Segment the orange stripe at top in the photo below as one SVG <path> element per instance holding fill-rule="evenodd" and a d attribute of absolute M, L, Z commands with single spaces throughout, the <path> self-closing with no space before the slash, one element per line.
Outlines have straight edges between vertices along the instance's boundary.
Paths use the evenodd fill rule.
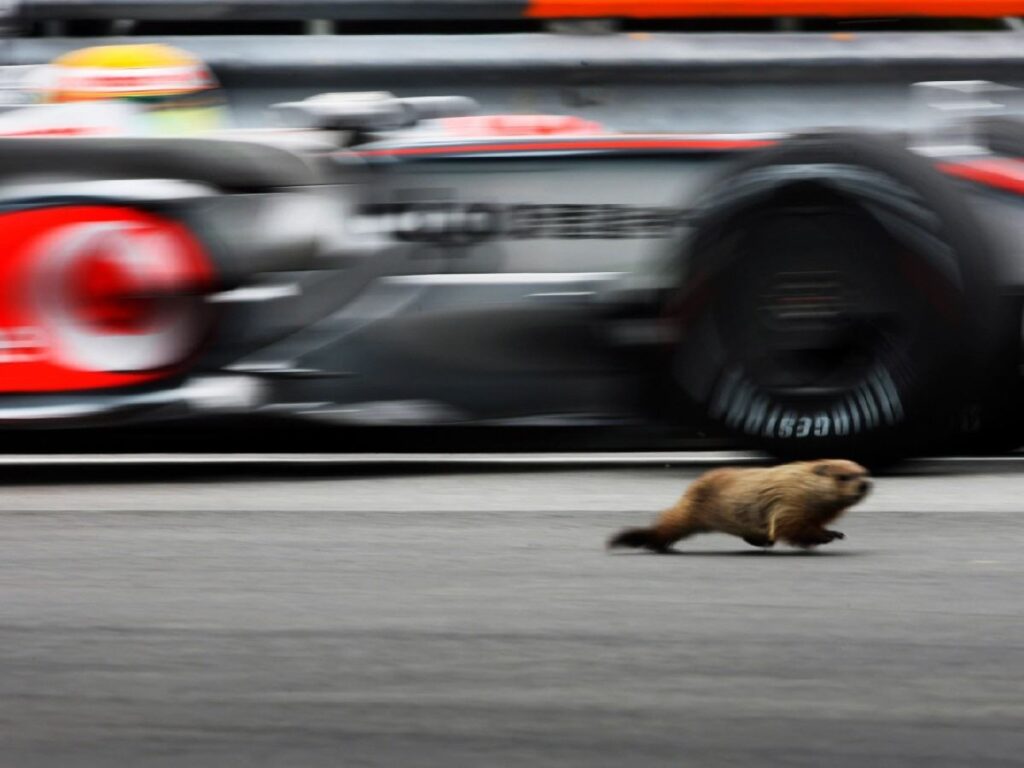
<path fill-rule="evenodd" d="M 689 18 L 791 16 L 816 17 L 917 16 L 991 18 L 1024 14 L 1024 0 L 530 0 L 525 15 L 534 18 L 568 18 L 572 17 L 599 18 L 617 17 L 628 18 Z"/>

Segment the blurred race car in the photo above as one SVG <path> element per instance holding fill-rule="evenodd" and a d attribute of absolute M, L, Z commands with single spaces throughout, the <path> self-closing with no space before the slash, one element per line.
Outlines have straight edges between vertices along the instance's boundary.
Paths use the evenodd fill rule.
<path fill-rule="evenodd" d="M 5 300 L 0 306 L 0 421 L 60 425 L 234 410 L 278 413 L 350 424 L 558 424 L 687 423 L 727 432 L 779 455 L 899 456 L 948 448 L 951 435 L 1006 447 L 1019 437 L 1020 288 L 1024 287 L 1024 131 L 1009 118 L 975 122 L 954 141 L 915 144 L 915 137 L 828 131 L 797 135 L 623 135 L 568 116 L 475 116 L 465 98 L 397 98 L 387 94 L 329 94 L 280 107 L 303 121 L 302 129 L 205 134 L 200 137 L 0 138 Z"/>

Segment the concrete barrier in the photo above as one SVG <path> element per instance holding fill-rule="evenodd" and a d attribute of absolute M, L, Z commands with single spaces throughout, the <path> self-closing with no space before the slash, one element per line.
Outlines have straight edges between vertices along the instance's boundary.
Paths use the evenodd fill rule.
<path fill-rule="evenodd" d="M 301 0 L 0 0 L 0 13 L 13 33 L 0 42 L 0 65 L 40 65 L 73 48 L 121 42 L 162 41 L 190 50 L 209 64 L 228 91 L 241 125 L 267 124 L 279 119 L 267 109 L 271 103 L 301 99 L 323 91 L 387 90 L 402 96 L 465 94 L 493 112 L 575 114 L 625 130 L 775 131 L 814 126 L 908 127 L 927 119 L 911 99 L 911 84 L 923 80 L 990 80 L 1012 84 L 1024 83 L 1024 32 L 765 33 L 761 34 L 624 31 L 599 26 L 600 34 L 560 33 L 523 25 L 522 31 L 479 34 L 406 34 L 421 22 L 460 20 L 475 32 L 472 22 L 596 14 L 677 17 L 719 12 L 768 14 L 812 9 L 819 13 L 937 13 L 956 6 L 982 16 L 1024 11 L 1024 0 L 979 0 L 958 4 L 921 0 L 658 0 Z M 209 22 L 240 31 L 233 23 L 303 21 L 297 28 L 338 34 L 230 34 L 145 37 L 131 33 L 149 22 L 194 22 L 198 32 Z M 405 34 L 350 34 L 361 22 L 385 19 Z M 76 20 L 95 21 L 102 30 L 97 37 L 60 36 Z"/>
<path fill-rule="evenodd" d="M 11 3 L 17 16 L 28 19 L 235 19 L 253 20 L 310 19 L 362 20 L 379 19 L 448 19 L 452 20 L 538 18 L 670 18 L 802 16 L 813 17 L 860 17 L 915 16 L 990 18 L 1024 14 L 1024 0 L 973 0 L 958 4 L 943 0 L 21 0 Z"/>
<path fill-rule="evenodd" d="M 582 36 L 543 33 L 451 36 L 246 36 L 158 38 L 191 51 L 207 61 L 227 88 L 239 121 L 246 126 L 279 120 L 267 109 L 271 103 L 296 100 L 324 91 L 389 90 L 401 96 L 461 94 L 476 98 L 488 112 L 575 114 L 625 130 L 773 131 L 814 126 L 908 127 L 927 119 L 911 99 L 911 84 L 923 80 L 990 80 L 1012 84 L 1024 83 L 1024 34 L 1008 33 L 929 33 L 840 36 L 817 34 L 618 34 Z M 65 52 L 85 45 L 147 40 L 146 38 L 16 38 L 0 46 L 0 64 L 15 65 L 44 63 Z"/>

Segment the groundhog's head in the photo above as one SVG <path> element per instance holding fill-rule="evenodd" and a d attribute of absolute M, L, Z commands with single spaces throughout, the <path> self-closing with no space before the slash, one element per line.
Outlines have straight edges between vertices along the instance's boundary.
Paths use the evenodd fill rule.
<path fill-rule="evenodd" d="M 829 485 L 829 490 L 847 505 L 855 504 L 864 498 L 870 490 L 871 486 L 868 470 L 853 461 L 835 459 L 815 461 L 812 465 L 814 474 L 825 479 Z"/>

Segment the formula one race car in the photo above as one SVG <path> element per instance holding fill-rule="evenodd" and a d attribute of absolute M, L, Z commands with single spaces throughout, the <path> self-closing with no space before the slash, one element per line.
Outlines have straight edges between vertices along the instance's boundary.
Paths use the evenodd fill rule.
<path fill-rule="evenodd" d="M 5 299 L 0 306 L 0 421 L 62 425 L 229 410 L 271 412 L 352 424 L 579 424 L 686 421 L 720 429 L 779 455 L 895 456 L 939 449 L 966 433 L 1004 447 L 1017 439 L 1021 292 L 1024 282 L 1024 130 L 1010 119 L 976 122 L 973 145 L 915 147 L 913 136 L 811 131 L 804 135 L 629 135 L 565 116 L 472 116 L 466 99 L 401 99 L 385 94 L 334 94 L 281 106 L 306 122 L 303 130 L 257 131 L 200 138 L 0 138 Z"/>

